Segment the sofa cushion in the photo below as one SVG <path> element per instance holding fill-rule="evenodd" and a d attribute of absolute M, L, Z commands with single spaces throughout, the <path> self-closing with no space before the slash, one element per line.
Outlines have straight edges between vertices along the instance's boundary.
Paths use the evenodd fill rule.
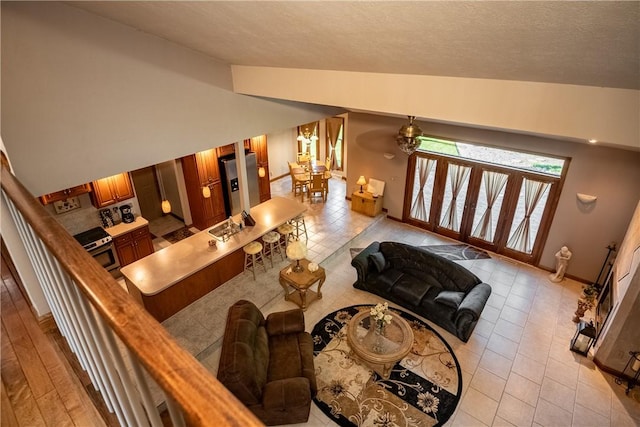
<path fill-rule="evenodd" d="M 269 348 L 271 357 L 268 372 L 268 380 L 269 382 L 281 379 L 303 376 L 303 363 L 300 352 L 300 346 L 298 338 L 299 334 L 286 334 L 282 335 L 269 336 Z M 281 362 L 286 361 L 286 363 Z"/>
<path fill-rule="evenodd" d="M 422 300 L 427 294 L 432 287 L 431 285 L 415 280 L 411 275 L 405 274 L 395 284 L 392 291 L 397 298 L 412 306 L 418 306 Z"/>
<path fill-rule="evenodd" d="M 381 252 L 376 252 L 369 255 L 369 260 L 374 266 L 378 273 L 380 273 L 387 269 L 387 262 L 384 256 Z"/>
<path fill-rule="evenodd" d="M 466 295 L 462 292 L 450 291 L 443 290 L 435 297 L 435 301 L 441 304 L 454 308 L 458 308 L 458 307 Z"/>

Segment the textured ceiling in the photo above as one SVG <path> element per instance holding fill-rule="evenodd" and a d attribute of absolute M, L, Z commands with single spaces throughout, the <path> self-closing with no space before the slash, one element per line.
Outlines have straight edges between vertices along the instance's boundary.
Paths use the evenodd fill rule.
<path fill-rule="evenodd" d="M 508 1 L 504 2 L 452 1 L 375 2 L 363 1 L 279 2 L 261 1 L 137 2 L 65 2 L 196 50 L 229 64 L 240 65 L 481 78 L 572 84 L 616 88 L 640 89 L 640 1 L 563 1 L 541 2 Z"/>

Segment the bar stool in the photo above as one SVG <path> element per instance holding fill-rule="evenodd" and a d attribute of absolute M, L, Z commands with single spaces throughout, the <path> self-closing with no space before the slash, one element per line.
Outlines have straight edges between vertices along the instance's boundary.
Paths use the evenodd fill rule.
<path fill-rule="evenodd" d="M 276 252 L 280 254 L 282 260 L 284 260 L 283 252 L 282 251 L 280 241 L 280 236 L 279 232 L 275 231 L 271 231 L 262 236 L 262 239 L 265 244 L 264 252 L 264 256 L 269 259 L 272 267 L 273 267 L 273 257 Z"/>
<path fill-rule="evenodd" d="M 308 236 L 305 222 L 304 217 L 302 214 L 299 215 L 290 220 L 290 222 L 294 227 L 294 233 L 295 237 L 299 240 L 302 233 L 304 233 L 305 239 L 308 240 Z"/>
<path fill-rule="evenodd" d="M 252 271 L 254 280 L 256 279 L 255 270 L 257 264 L 261 263 L 266 273 L 266 267 L 264 263 L 263 249 L 263 245 L 258 241 L 254 241 L 242 247 L 245 254 L 244 271 L 250 270 Z"/>
<path fill-rule="evenodd" d="M 284 223 L 277 228 L 278 233 L 280 234 L 285 246 L 285 251 L 288 246 L 288 244 L 294 230 L 294 226 L 288 223 Z"/>

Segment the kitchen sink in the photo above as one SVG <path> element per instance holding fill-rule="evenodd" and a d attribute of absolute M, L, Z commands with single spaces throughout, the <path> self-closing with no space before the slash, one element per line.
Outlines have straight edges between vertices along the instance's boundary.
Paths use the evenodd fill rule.
<path fill-rule="evenodd" d="M 214 237 L 217 240 L 221 242 L 225 242 L 229 240 L 231 236 L 235 235 L 241 231 L 241 229 L 238 224 L 234 223 L 230 226 L 228 222 L 224 222 L 208 230 L 208 233 Z"/>

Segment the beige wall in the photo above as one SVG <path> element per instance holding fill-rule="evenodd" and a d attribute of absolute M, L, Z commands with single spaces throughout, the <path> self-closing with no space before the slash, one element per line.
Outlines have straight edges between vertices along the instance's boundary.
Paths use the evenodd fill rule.
<path fill-rule="evenodd" d="M 413 115 L 435 121 L 538 134 L 559 136 L 584 141 L 593 138 L 615 145 L 637 150 L 640 146 L 640 91 L 634 90 L 531 82 L 416 75 L 394 75 L 390 74 L 243 66 L 234 65 L 232 69 L 234 90 L 239 93 L 308 102 L 324 105 L 339 105 L 355 111 L 381 112 L 392 115 Z"/>
<path fill-rule="evenodd" d="M 554 253 L 565 244 L 574 252 L 567 273 L 590 281 L 595 280 L 606 255 L 606 246 L 612 241 L 621 242 L 640 196 L 640 188 L 637 184 L 640 180 L 640 153 L 623 150 L 516 134 L 434 123 L 417 122 L 424 132 L 431 135 L 525 151 L 542 153 L 572 158 L 551 229 L 539 265 L 554 269 L 555 263 Z M 398 130 L 407 120 L 352 112 L 349 116 L 349 172 L 347 176 L 348 191 L 356 190 L 355 182 L 360 174 L 386 181 L 384 205 L 390 216 L 401 219 L 405 187 L 407 156 L 395 146 L 395 136 Z M 599 196 L 594 208 L 589 211 L 582 210 L 576 199 L 577 192 Z M 387 151 L 397 156 L 389 161 L 383 155 Z"/>
<path fill-rule="evenodd" d="M 61 3 L 2 2 L 2 136 L 17 175 L 32 193 L 39 195 L 121 172 L 155 164 L 206 149 L 318 119 L 343 110 L 233 94 L 230 68 L 196 52 Z"/>

